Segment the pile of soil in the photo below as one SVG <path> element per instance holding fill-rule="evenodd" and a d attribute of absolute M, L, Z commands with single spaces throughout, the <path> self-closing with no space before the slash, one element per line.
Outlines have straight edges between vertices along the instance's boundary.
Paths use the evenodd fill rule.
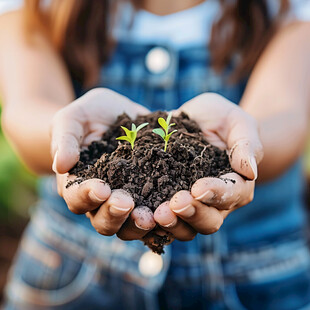
<path fill-rule="evenodd" d="M 226 152 L 211 145 L 206 141 L 198 125 L 184 113 L 177 117 L 173 117 L 171 122 L 177 124 L 171 128 L 178 130 L 170 138 L 166 152 L 164 152 L 164 140 L 151 131 L 159 126 L 157 121 L 159 117 L 167 118 L 167 112 L 155 112 L 145 116 L 139 116 L 133 121 L 125 114 L 120 115 L 115 123 L 103 136 L 101 141 L 94 142 L 81 152 L 79 161 L 70 173 L 76 175 L 77 179 L 73 183 L 93 178 L 98 178 L 108 183 L 112 189 L 123 189 L 129 192 L 135 200 L 135 206 L 146 206 L 153 211 L 163 202 L 170 199 L 175 193 L 181 190 L 189 190 L 196 180 L 205 177 L 216 177 L 232 171 Z M 127 141 L 117 141 L 116 138 L 125 134 L 120 126 L 131 128 L 132 121 L 137 125 L 148 122 L 148 126 L 139 131 L 133 151 Z M 157 238 L 155 244 L 149 246 L 157 253 L 163 253 L 163 244 L 169 241 L 169 235 Z"/>

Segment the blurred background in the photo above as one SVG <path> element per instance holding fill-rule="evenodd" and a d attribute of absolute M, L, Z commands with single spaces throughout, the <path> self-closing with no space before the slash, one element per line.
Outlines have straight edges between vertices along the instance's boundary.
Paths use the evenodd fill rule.
<path fill-rule="evenodd" d="M 1 129 L 1 120 L 0 123 L 0 301 L 2 298 L 2 291 L 5 283 L 7 272 L 17 248 L 19 239 L 24 228 L 28 220 L 30 208 L 34 205 L 36 198 L 36 177 L 29 172 L 18 159 L 6 140 Z M 0 116 L 1 114 L 1 103 L 0 105 Z"/>

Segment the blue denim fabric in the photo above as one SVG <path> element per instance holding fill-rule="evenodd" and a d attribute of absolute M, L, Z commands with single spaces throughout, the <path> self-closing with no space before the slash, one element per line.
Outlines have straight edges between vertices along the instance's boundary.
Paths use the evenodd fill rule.
<path fill-rule="evenodd" d="M 116 309 L 140 310 L 147 309 L 202 309 L 221 310 L 228 309 L 239 310 L 250 309 L 285 310 L 310 309 L 310 256 L 305 236 L 305 223 L 306 217 L 302 200 L 303 184 L 301 166 L 298 161 L 279 178 L 256 188 L 254 202 L 232 213 L 226 220 L 219 232 L 209 236 L 198 235 L 192 242 L 174 242 L 166 248 L 166 253 L 162 256 L 163 266 L 160 272 L 152 276 L 144 274 L 139 266 L 143 257 L 148 250 L 140 241 L 124 242 L 115 237 L 105 237 L 98 235 L 84 215 L 76 215 L 68 211 L 65 202 L 56 194 L 56 184 L 54 178 L 46 178 L 41 185 L 41 198 L 24 237 L 12 271 L 10 281 L 7 287 L 7 304 L 5 309 Z M 163 74 L 151 74 L 145 64 L 145 58 L 152 46 L 125 43 L 119 45 L 110 61 L 102 68 L 99 86 L 108 87 L 153 110 L 178 108 L 181 104 L 203 92 L 211 91 L 221 94 L 234 102 L 238 103 L 243 93 L 246 81 L 233 86 L 227 82 L 230 68 L 221 74 L 216 74 L 210 67 L 209 55 L 205 47 L 195 47 L 177 52 L 168 46 L 163 46 L 170 53 L 171 61 L 169 68 Z M 77 88 L 77 93 L 82 94 L 83 90 Z"/>
<path fill-rule="evenodd" d="M 101 70 L 101 81 L 99 85 L 112 89 L 147 107 L 151 110 L 161 109 L 165 110 L 176 109 L 185 102 L 204 92 L 216 92 L 238 104 L 244 91 L 246 81 L 233 85 L 228 80 L 231 71 L 229 67 L 225 72 L 218 74 L 210 67 L 210 55 L 205 47 L 198 47 L 177 51 L 167 46 L 163 46 L 169 53 L 172 60 L 168 69 L 162 74 L 155 75 L 149 72 L 145 62 L 146 55 L 154 46 L 147 46 L 127 43 L 119 45 L 110 62 Z M 271 238 L 276 238 L 284 233 L 293 232 L 300 229 L 305 223 L 304 201 L 302 201 L 304 186 L 301 163 L 297 162 L 280 177 L 273 181 L 256 187 L 254 201 L 245 208 L 241 208 L 229 216 L 222 229 L 226 230 L 229 237 L 229 245 L 238 247 L 247 244 L 260 243 Z"/>

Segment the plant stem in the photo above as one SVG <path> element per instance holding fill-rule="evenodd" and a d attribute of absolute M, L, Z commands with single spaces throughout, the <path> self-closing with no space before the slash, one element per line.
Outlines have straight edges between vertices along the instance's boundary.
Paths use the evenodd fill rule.
<path fill-rule="evenodd" d="M 167 148 L 168 141 L 165 141 L 164 152 L 166 152 Z"/>

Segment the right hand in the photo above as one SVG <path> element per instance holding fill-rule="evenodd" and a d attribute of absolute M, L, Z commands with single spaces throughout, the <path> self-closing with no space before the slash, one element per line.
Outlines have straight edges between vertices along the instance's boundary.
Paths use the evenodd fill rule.
<path fill-rule="evenodd" d="M 116 120 L 119 115 L 125 112 L 134 120 L 137 115 L 149 113 L 148 109 L 131 101 L 127 98 L 108 89 L 98 88 L 90 91 L 84 95 L 56 113 L 53 119 L 51 131 L 52 142 L 51 149 L 53 160 L 53 169 L 56 174 L 58 191 L 59 195 L 63 197 L 67 204 L 70 211 L 77 214 L 86 214 L 96 231 L 103 235 L 110 236 L 116 233 L 121 239 L 126 240 L 142 239 L 146 234 L 156 226 L 152 212 L 146 208 L 134 208 L 134 202 L 130 194 L 121 189 L 111 190 L 108 184 L 99 179 L 91 179 L 78 184 L 74 184 L 66 189 L 67 182 L 75 178 L 67 172 L 78 162 L 81 146 L 89 145 L 92 141 L 101 139 L 102 135 Z"/>
<path fill-rule="evenodd" d="M 257 164 L 262 160 L 263 151 L 259 136 L 258 127 L 254 119 L 240 108 L 220 95 L 212 93 L 206 93 L 193 98 L 178 109 L 176 113 L 184 112 L 199 125 L 207 141 L 213 145 L 228 151 L 230 164 L 234 171 L 218 177 L 205 177 L 196 181 L 190 190 L 182 190 L 174 195 L 170 200 L 161 204 L 154 213 L 155 220 L 161 227 L 172 234 L 175 239 L 186 241 L 194 238 L 197 233 L 206 234 L 216 233 L 229 214 L 252 201 L 254 195 L 255 181 L 257 177 Z"/>

